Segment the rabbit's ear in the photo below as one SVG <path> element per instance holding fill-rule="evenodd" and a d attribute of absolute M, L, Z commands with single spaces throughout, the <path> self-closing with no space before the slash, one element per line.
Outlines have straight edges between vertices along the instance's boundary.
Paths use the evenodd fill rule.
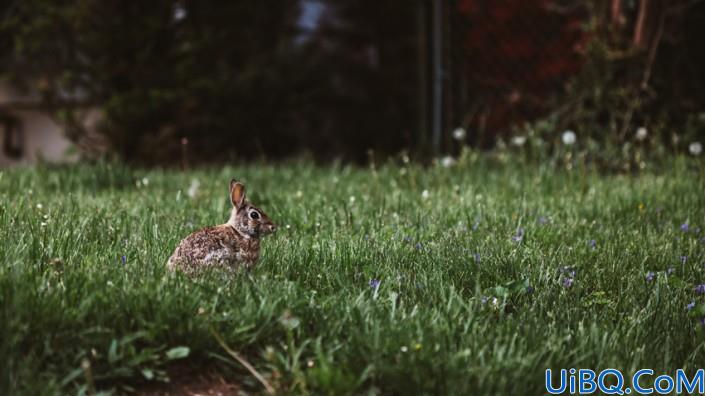
<path fill-rule="evenodd" d="M 233 179 L 230 183 L 230 195 L 231 201 L 233 205 L 236 209 L 240 209 L 243 205 L 245 201 L 245 186 L 241 183 Z"/>

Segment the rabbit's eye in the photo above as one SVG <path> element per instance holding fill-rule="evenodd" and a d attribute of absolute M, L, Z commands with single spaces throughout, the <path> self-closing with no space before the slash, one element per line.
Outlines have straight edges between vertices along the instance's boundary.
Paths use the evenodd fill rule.
<path fill-rule="evenodd" d="M 251 219 L 255 219 L 255 220 L 260 218 L 260 216 L 258 212 L 254 211 L 251 211 L 249 215 Z"/>

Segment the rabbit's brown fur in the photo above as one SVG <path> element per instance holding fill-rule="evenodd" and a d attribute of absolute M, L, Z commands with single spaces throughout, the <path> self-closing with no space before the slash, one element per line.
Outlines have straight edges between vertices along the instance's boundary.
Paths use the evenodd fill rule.
<path fill-rule="evenodd" d="M 181 241 L 168 261 L 168 267 L 172 270 L 181 270 L 187 273 L 192 274 L 210 268 L 235 269 L 242 264 L 247 268 L 253 268 L 259 258 L 260 244 L 260 237 L 275 231 L 276 227 L 265 213 L 245 200 L 245 186 L 233 179 L 230 185 L 230 195 L 233 206 L 230 218 L 227 223 L 202 229 L 193 233 Z"/>

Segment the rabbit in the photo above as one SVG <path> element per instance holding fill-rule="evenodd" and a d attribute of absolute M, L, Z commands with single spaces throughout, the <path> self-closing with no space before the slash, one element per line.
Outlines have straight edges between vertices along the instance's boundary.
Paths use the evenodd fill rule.
<path fill-rule="evenodd" d="M 230 183 L 230 199 L 233 206 L 229 220 L 224 224 L 205 228 L 191 234 L 180 242 L 166 264 L 171 271 L 180 270 L 188 274 L 194 274 L 210 268 L 234 270 L 243 265 L 247 270 L 254 268 L 259 257 L 261 237 L 275 232 L 277 227 L 263 211 L 246 201 L 245 185 L 234 179 Z"/>

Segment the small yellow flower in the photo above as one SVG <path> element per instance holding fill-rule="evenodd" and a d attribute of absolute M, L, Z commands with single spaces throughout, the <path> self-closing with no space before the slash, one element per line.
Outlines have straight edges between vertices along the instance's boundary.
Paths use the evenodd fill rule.
<path fill-rule="evenodd" d="M 639 211 L 644 211 L 645 207 L 645 204 L 643 203 L 639 203 L 638 207 Z"/>
<path fill-rule="evenodd" d="M 419 350 L 421 350 L 422 346 L 422 344 L 421 343 L 417 343 L 414 345 L 414 349 L 418 351 Z"/>

